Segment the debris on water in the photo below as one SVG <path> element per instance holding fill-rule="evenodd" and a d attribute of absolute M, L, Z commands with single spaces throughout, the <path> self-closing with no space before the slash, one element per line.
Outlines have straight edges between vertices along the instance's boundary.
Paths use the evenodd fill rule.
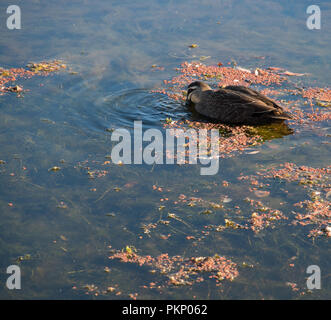
<path fill-rule="evenodd" d="M 225 221 L 225 228 L 230 228 L 234 229 L 243 228 L 240 225 L 231 220 L 227 219 L 223 220 Z"/>
<path fill-rule="evenodd" d="M 252 264 L 250 264 L 244 261 L 243 263 L 242 261 L 242 267 L 247 268 L 252 268 L 255 266 Z"/>
<path fill-rule="evenodd" d="M 303 76 L 307 74 L 300 73 L 296 73 L 288 71 L 284 71 L 284 72 L 278 74 L 289 76 Z"/>
<path fill-rule="evenodd" d="M 184 121 L 175 121 L 169 122 L 164 125 L 165 128 L 171 128 L 184 130 L 184 132 L 192 128 L 197 129 L 217 129 L 222 132 L 224 132 L 224 136 L 220 136 L 218 145 L 219 147 L 219 157 L 224 158 L 233 156 L 237 153 L 241 153 L 249 147 L 258 145 L 258 144 L 262 143 L 262 139 L 260 135 L 256 134 L 254 135 L 250 134 L 251 127 L 247 126 L 229 126 L 222 124 L 218 124 L 195 121 L 186 120 Z M 186 162 L 189 157 L 190 150 L 185 148 L 183 156 Z M 207 147 L 211 142 L 211 137 L 207 136 Z M 172 155 L 177 157 L 182 154 L 177 151 L 177 155 Z M 198 137 L 198 142 L 202 143 L 199 138 Z M 176 133 L 174 132 L 170 134 L 176 135 Z M 167 154 L 166 156 L 171 156 Z"/>
<path fill-rule="evenodd" d="M 51 73 L 62 70 L 67 68 L 66 64 L 59 60 L 55 60 L 51 61 L 44 61 L 37 63 L 29 63 L 26 68 L 15 68 L 5 69 L 0 67 L 0 96 L 7 92 L 19 93 L 23 91 L 23 87 L 17 84 L 13 85 L 8 85 L 9 83 L 13 83 L 20 79 L 27 79 L 31 78 L 36 75 L 47 76 Z"/>
<path fill-rule="evenodd" d="M 316 168 L 305 166 L 299 166 L 294 163 L 285 163 L 271 168 L 269 167 L 258 171 L 256 175 L 248 176 L 239 176 L 238 179 L 243 181 L 247 180 L 255 187 L 249 190 L 259 197 L 264 196 L 269 196 L 270 191 L 266 190 L 258 190 L 255 188 L 264 188 L 268 187 L 270 179 L 275 180 L 281 180 L 290 183 L 296 183 L 305 190 L 307 190 L 307 195 L 311 198 L 293 204 L 293 209 L 291 216 L 287 217 L 279 210 L 275 210 L 262 204 L 261 202 L 247 198 L 246 201 L 257 208 L 262 214 L 256 211 L 252 214 L 251 221 L 254 230 L 257 231 L 261 230 L 261 227 L 269 225 L 271 220 L 287 219 L 291 219 L 290 224 L 305 226 L 310 225 L 314 227 L 309 231 L 308 237 L 316 237 L 330 233 L 324 231 L 331 221 L 330 202 L 327 197 L 330 191 L 330 185 L 329 183 L 331 170 L 331 166 L 324 168 Z"/>
<path fill-rule="evenodd" d="M 23 88 L 21 86 L 17 85 L 14 86 L 6 88 L 7 91 L 14 92 L 18 93 L 23 91 Z"/>
<path fill-rule="evenodd" d="M 209 278 L 214 278 L 216 281 L 216 285 L 220 285 L 222 280 L 226 279 L 232 281 L 239 275 L 236 264 L 229 259 L 227 259 L 216 254 L 214 256 L 200 257 L 192 257 L 186 258 L 180 255 L 169 257 L 167 253 L 154 257 L 148 255 L 144 256 L 133 252 L 129 255 L 120 250 L 118 250 L 109 256 L 109 260 L 118 259 L 122 262 L 127 263 L 134 263 L 140 266 L 149 266 L 154 270 L 158 270 L 163 275 L 168 276 L 168 284 L 177 286 L 180 285 L 192 285 L 198 282 L 204 281 L 203 274 L 207 273 Z M 152 282 L 149 287 L 155 287 L 156 283 Z"/>
<path fill-rule="evenodd" d="M 229 186 L 229 182 L 225 180 L 224 181 L 223 179 L 222 184 L 224 187 L 228 187 Z"/>
<path fill-rule="evenodd" d="M 323 230 L 328 237 L 331 237 L 331 227 L 330 226 L 326 226 Z"/>
<path fill-rule="evenodd" d="M 302 89 L 301 93 L 304 98 L 313 99 L 313 98 L 318 100 L 321 101 L 331 102 L 331 89 L 327 88 L 308 88 L 303 90 Z"/>
<path fill-rule="evenodd" d="M 114 213 L 107 213 L 105 215 L 110 217 L 114 217 L 117 215 Z"/>
<path fill-rule="evenodd" d="M 316 104 L 317 105 L 324 108 L 329 108 L 331 107 L 331 103 L 330 102 L 326 102 L 318 101 L 318 100 L 315 102 Z"/>
<path fill-rule="evenodd" d="M 153 71 L 159 70 L 162 71 L 164 70 L 164 67 L 159 66 L 155 64 L 154 63 L 151 67 Z"/>
<path fill-rule="evenodd" d="M 173 122 L 172 118 L 166 118 L 165 121 L 167 124 L 172 124 Z"/>
<path fill-rule="evenodd" d="M 268 191 L 259 190 L 255 190 L 254 193 L 257 197 L 266 197 L 270 195 L 270 192 Z"/>
<path fill-rule="evenodd" d="M 210 56 L 202 56 L 198 59 L 201 61 L 207 60 L 208 59 L 212 57 Z"/>
<path fill-rule="evenodd" d="M 226 197 L 223 198 L 222 202 L 224 203 L 228 203 L 232 201 L 232 199 L 226 196 Z"/>
<path fill-rule="evenodd" d="M 17 261 L 21 262 L 20 261 L 30 260 L 32 258 L 31 254 L 26 254 L 23 256 L 19 256 L 17 259 Z"/>
<path fill-rule="evenodd" d="M 62 209 L 66 209 L 69 207 L 62 201 L 55 207 Z"/>
<path fill-rule="evenodd" d="M 292 290 L 293 291 L 299 291 L 299 289 L 296 283 L 288 282 L 285 284 L 290 287 Z"/>
<path fill-rule="evenodd" d="M 208 215 L 213 213 L 214 212 L 208 209 L 201 211 L 200 214 Z"/>
<path fill-rule="evenodd" d="M 43 118 L 41 118 L 40 121 L 43 122 L 51 124 L 55 124 L 55 121 L 49 119 Z"/>
<path fill-rule="evenodd" d="M 237 66 L 236 65 L 235 69 L 241 71 L 249 73 L 252 73 L 251 70 Z"/>
<path fill-rule="evenodd" d="M 48 73 L 56 71 L 63 69 L 66 69 L 67 67 L 62 61 L 58 60 L 54 60 L 49 62 L 45 61 L 37 63 L 32 63 L 34 62 L 28 63 L 27 68 L 36 73 L 40 72 L 44 72 Z"/>
<path fill-rule="evenodd" d="M 55 172 L 61 170 L 61 168 L 57 166 L 54 166 L 49 169 L 47 170 L 50 171 L 54 171 Z"/>

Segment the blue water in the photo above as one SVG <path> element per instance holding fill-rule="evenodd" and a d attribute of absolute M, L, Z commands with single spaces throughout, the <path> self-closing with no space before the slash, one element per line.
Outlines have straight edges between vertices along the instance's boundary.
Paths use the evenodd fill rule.
<path fill-rule="evenodd" d="M 308 77 L 296 78 L 297 85 L 328 87 L 330 83 L 330 55 L 331 5 L 329 1 L 319 1 L 322 14 L 322 30 L 308 30 L 306 25 L 308 1 L 293 2 L 281 1 L 183 1 L 61 1 L 51 2 L 32 1 L 19 3 L 22 16 L 22 30 L 6 29 L 7 3 L 0 3 L 0 68 L 24 67 L 31 61 L 62 59 L 74 73 L 60 72 L 47 77 L 35 77 L 18 82 L 28 91 L 21 97 L 11 94 L 0 95 L 0 160 L 4 161 L 0 168 L 0 298 L 5 299 L 128 299 L 130 293 L 138 293 L 138 299 L 310 299 L 329 299 L 331 292 L 329 277 L 330 263 L 329 238 L 321 237 L 314 241 L 307 237 L 310 227 L 291 226 L 288 221 L 281 221 L 257 234 L 249 230 L 210 231 L 210 235 L 202 236 L 206 225 L 222 225 L 226 219 L 236 218 L 235 205 L 241 206 L 243 217 L 249 217 L 250 209 L 243 199 L 248 196 L 255 198 L 237 176 L 255 174 L 261 167 L 290 162 L 313 167 L 327 167 L 330 158 L 329 129 L 327 122 L 315 123 L 310 130 L 293 125 L 264 144 L 254 147 L 259 153 L 249 155 L 245 153 L 221 160 L 219 173 L 213 176 L 200 176 L 200 165 L 105 165 L 114 145 L 111 139 L 112 129 L 121 128 L 132 129 L 134 120 L 142 120 L 144 129 L 162 129 L 166 117 L 176 121 L 197 119 L 181 103 L 152 90 L 163 86 L 163 80 L 169 80 L 178 74 L 175 69 L 183 62 L 210 57 L 202 62 L 209 65 L 234 61 L 244 68 L 282 67 L 293 72 L 308 73 Z M 189 286 L 175 286 L 167 284 L 167 278 L 158 272 L 152 274 L 148 268 L 108 259 L 112 249 L 119 250 L 129 245 L 135 247 L 140 255 L 157 256 L 164 253 L 186 257 L 222 255 L 238 264 L 239 276 L 231 282 L 225 279 L 220 287 L 211 279 Z M 296 183 L 270 181 L 271 197 L 258 199 L 275 209 L 281 209 L 280 202 L 286 202 L 284 213 L 291 217 L 294 203 L 309 199 L 309 192 Z M 200 197 L 208 202 L 218 202 L 226 196 L 232 201 L 224 204 L 225 210 L 211 209 L 214 214 L 200 214 L 208 205 L 192 207 L 182 204 L 173 204 L 181 193 L 189 197 Z M 22 274 L 22 290 L 8 290 L 5 286 L 7 265 L 19 264 Z M 321 269 L 322 289 L 306 293 L 306 267 L 317 264 Z M 162 225 L 145 234 L 142 226 L 165 219 L 169 211 L 181 219 L 171 221 L 170 228 Z M 292 291 L 287 282 L 297 283 L 299 291 Z M 187 241 L 186 236 L 202 237 L 200 241 Z M 159 283 L 162 288 L 147 288 L 151 282 Z M 99 288 L 87 294 L 87 284 Z M 230 188 L 222 187 L 223 179 L 230 182 Z M 115 292 L 102 293 L 109 287 L 116 287 Z M 49 171 L 54 165 L 62 168 L 58 172 Z M 163 188 L 163 192 L 153 191 L 153 185 Z M 166 197 L 170 199 L 166 204 L 159 199 Z M 98 177 L 102 170 L 108 170 L 104 176 Z M 254 266 L 244 269 L 243 262 Z M 165 69 L 155 71 L 154 64 Z M 197 48 L 188 48 L 193 43 L 199 44 Z"/>

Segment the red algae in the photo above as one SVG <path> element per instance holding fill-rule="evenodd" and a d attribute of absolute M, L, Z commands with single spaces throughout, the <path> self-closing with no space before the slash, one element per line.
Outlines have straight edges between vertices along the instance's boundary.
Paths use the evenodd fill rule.
<path fill-rule="evenodd" d="M 19 92 L 23 91 L 22 87 L 17 85 L 14 86 L 8 85 L 15 82 L 19 79 L 29 79 L 36 75 L 48 76 L 51 73 L 62 70 L 62 69 L 66 69 L 66 65 L 62 62 L 58 60 L 47 62 L 46 60 L 39 63 L 31 63 L 27 65 L 27 68 L 15 68 L 5 69 L 0 67 L 0 96 L 7 92 Z"/>
<path fill-rule="evenodd" d="M 286 220 L 289 218 L 280 211 L 280 210 L 269 207 L 265 205 L 260 201 L 248 198 L 243 199 L 250 204 L 252 208 L 253 213 L 248 217 L 247 216 L 242 224 L 240 224 L 228 219 L 225 219 L 225 225 L 216 226 L 215 231 L 223 231 L 227 228 L 234 229 L 240 229 L 251 230 L 255 233 L 259 233 L 262 230 L 268 227 L 274 227 L 274 222 L 281 220 Z"/>
<path fill-rule="evenodd" d="M 287 79 L 287 78 L 274 73 L 268 70 L 256 69 L 254 73 L 249 70 L 241 68 L 226 67 L 222 65 L 212 66 L 214 65 L 208 66 L 198 62 L 185 62 L 177 69 L 181 74 L 168 81 L 164 79 L 164 84 L 168 85 L 168 89 L 163 89 L 155 90 L 155 92 L 163 93 L 176 100 L 185 100 L 185 91 L 183 91 L 190 82 L 197 80 L 202 80 L 206 81 L 211 80 L 218 81 L 217 85 L 221 87 L 229 85 L 239 85 L 248 86 L 251 84 L 262 84 L 260 85 L 280 84 Z"/>
<path fill-rule="evenodd" d="M 285 284 L 290 287 L 292 290 L 293 291 L 299 291 L 299 289 L 296 283 L 288 282 Z"/>
<path fill-rule="evenodd" d="M 241 153 L 249 147 L 254 146 L 262 142 L 262 138 L 258 135 L 253 136 L 249 134 L 249 126 L 230 126 L 222 124 L 207 123 L 203 122 L 186 120 L 184 121 L 173 121 L 170 123 L 165 123 L 164 126 L 165 128 L 180 129 L 185 132 L 193 128 L 197 130 L 202 129 L 208 129 L 206 130 L 216 129 L 222 132 L 226 132 L 226 136 L 220 136 L 218 146 L 219 144 L 219 154 L 220 158 L 230 157 L 237 153 Z M 207 136 L 207 147 L 209 147 L 211 143 L 211 140 L 209 136 Z M 190 150 L 186 149 L 185 152 L 185 156 L 188 160 Z M 201 143 L 197 137 L 197 143 Z M 188 162 L 186 159 L 186 164 Z"/>
<path fill-rule="evenodd" d="M 304 98 L 321 100 L 324 101 L 331 102 L 331 89 L 327 88 L 307 88 L 309 89 L 302 90 L 302 95 Z"/>
<path fill-rule="evenodd" d="M 303 226 L 312 225 L 315 227 L 309 231 L 308 237 L 315 237 L 324 235 L 330 238 L 331 234 L 330 229 L 331 220 L 330 201 L 327 199 L 331 189 L 330 180 L 331 166 L 324 168 L 315 168 L 307 166 L 299 166 L 294 163 L 285 163 L 276 168 L 268 168 L 257 172 L 257 175 L 247 176 L 241 176 L 237 178 L 243 181 L 247 180 L 253 185 L 259 185 L 259 187 L 264 187 L 268 185 L 264 182 L 261 182 L 261 179 L 265 180 L 270 179 L 284 180 L 291 183 L 296 182 L 302 187 L 307 190 L 308 195 L 311 199 L 298 202 L 293 204 L 294 210 L 292 212 L 291 224 Z M 257 214 L 253 214 L 251 222 L 256 230 L 260 229 L 264 218 L 268 219 L 270 217 L 275 218 L 272 216 L 266 217 Z M 255 200 L 247 199 L 253 205 Z M 277 219 L 282 217 L 276 213 Z M 303 209 L 303 212 L 298 212 L 299 209 Z"/>
<path fill-rule="evenodd" d="M 318 225 L 318 229 L 312 229 L 309 233 L 308 237 L 316 237 L 320 235 L 325 235 L 330 238 L 330 233 L 328 230 L 329 226 L 331 223 L 331 219 L 330 202 L 322 199 L 315 199 L 311 200 L 305 200 L 294 205 L 306 209 L 305 214 L 297 213 L 293 222 L 293 224 L 299 224 L 303 226 L 310 224 Z"/>
<path fill-rule="evenodd" d="M 118 259 L 122 262 L 139 264 L 137 265 L 141 266 L 145 265 L 156 269 L 168 278 L 168 284 L 177 285 L 192 285 L 198 282 L 204 281 L 202 274 L 208 273 L 210 278 L 215 278 L 218 285 L 222 280 L 227 279 L 231 281 L 239 275 L 236 264 L 230 260 L 215 254 L 213 257 L 197 257 L 185 258 L 179 255 L 171 257 L 166 254 L 162 254 L 156 257 L 153 257 L 149 255 L 143 256 L 136 254 L 138 253 L 132 252 L 129 255 L 126 251 L 118 251 L 109 256 L 109 260 Z M 156 285 L 154 282 L 152 288 Z"/>
<path fill-rule="evenodd" d="M 272 221 L 283 219 L 289 219 L 281 213 L 281 211 L 269 208 L 265 208 L 270 212 L 266 213 L 258 213 L 254 212 L 251 216 L 250 222 L 251 224 L 251 229 L 256 233 L 269 226 L 270 226 Z"/>
<path fill-rule="evenodd" d="M 331 172 L 331 166 L 324 168 L 314 168 L 306 166 L 299 166 L 294 163 L 285 163 L 280 165 L 281 169 L 266 169 L 266 173 L 261 173 L 263 172 L 257 173 L 264 176 L 264 178 L 274 178 L 283 179 L 289 181 L 298 181 L 302 185 L 306 186 L 309 185 L 318 185 L 321 187 L 326 187 L 323 181 L 327 180 Z"/>

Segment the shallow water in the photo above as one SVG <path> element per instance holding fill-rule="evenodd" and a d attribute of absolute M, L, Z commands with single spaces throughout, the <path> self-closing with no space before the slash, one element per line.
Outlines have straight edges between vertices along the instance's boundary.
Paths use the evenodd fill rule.
<path fill-rule="evenodd" d="M 221 158 L 219 172 L 212 176 L 200 176 L 201 165 L 119 165 L 107 162 L 115 143 L 110 140 L 115 128 L 125 128 L 132 132 L 133 121 L 142 120 L 144 129 L 162 129 L 167 117 L 175 121 L 198 119 L 182 104 L 152 90 L 163 86 L 163 80 L 169 80 L 177 75 L 176 69 L 183 62 L 210 56 L 204 63 L 213 64 L 235 61 L 244 68 L 282 67 L 293 72 L 310 73 L 309 77 L 296 78 L 296 85 L 328 87 L 330 83 L 330 45 L 329 38 L 331 7 L 328 1 L 319 2 L 322 12 L 322 29 L 313 31 L 306 28 L 308 0 L 290 4 L 286 1 L 256 1 L 254 6 L 250 1 L 142 1 L 78 1 L 32 2 L 20 4 L 22 13 L 22 29 L 11 31 L 0 23 L 0 66 L 6 68 L 26 66 L 27 62 L 61 58 L 76 73 L 60 72 L 47 77 L 36 77 L 18 82 L 27 90 L 21 98 L 12 93 L 0 96 L 0 146 L 0 207 L 0 298 L 5 299 L 21 298 L 76 299 L 128 299 L 130 294 L 138 293 L 137 299 L 329 299 L 331 295 L 329 238 L 322 236 L 314 240 L 307 236 L 313 226 L 291 225 L 295 203 L 310 199 L 315 188 L 327 202 L 325 189 L 316 186 L 306 189 L 295 181 L 265 179 L 270 196 L 258 198 L 238 176 L 254 175 L 263 168 L 271 168 L 287 162 L 317 168 L 328 167 L 330 156 L 328 122 L 318 122 L 304 128 L 290 123 L 280 127 L 272 126 L 258 129 L 266 141 L 231 157 Z M 165 275 L 148 267 L 107 259 L 114 251 L 124 249 L 132 245 L 140 256 L 150 255 L 156 257 L 163 253 L 188 258 L 218 254 L 238 264 L 239 276 L 232 281 L 223 280 L 219 286 L 204 273 L 205 281 L 183 286 L 170 285 Z M 245 222 L 255 210 L 245 201 L 246 197 L 262 201 L 265 206 L 282 211 L 289 219 L 276 221 L 258 233 L 244 229 L 228 229 L 218 232 L 208 226 L 224 225 L 225 219 Z M 22 290 L 8 290 L 4 285 L 8 276 L 5 271 L 10 264 L 19 264 L 22 274 Z M 306 292 L 306 270 L 309 265 L 318 265 L 321 270 L 322 289 Z M 204 202 L 191 206 L 177 200 L 181 196 L 202 198 Z M 6 21 L 6 6 L 0 3 L 0 21 Z M 288 283 L 296 283 L 299 291 L 292 290 Z M 209 203 L 222 203 L 223 208 L 215 208 Z M 168 225 L 158 224 L 159 219 L 171 221 Z M 49 171 L 54 166 L 62 167 L 58 172 Z M 188 46 L 194 43 L 200 45 L 192 50 Z M 178 219 L 169 218 L 168 213 L 174 213 Z M 103 293 L 109 287 L 114 287 L 115 291 Z M 236 206 L 240 206 L 241 214 L 236 213 Z M 155 64 L 165 69 L 151 68 Z"/>

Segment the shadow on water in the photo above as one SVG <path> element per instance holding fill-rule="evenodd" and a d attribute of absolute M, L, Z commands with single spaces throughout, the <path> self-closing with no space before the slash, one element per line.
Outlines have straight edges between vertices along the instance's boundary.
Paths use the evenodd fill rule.
<path fill-rule="evenodd" d="M 265 141 L 282 138 L 282 137 L 290 135 L 294 133 L 294 129 L 290 128 L 286 122 L 275 122 L 275 123 L 264 125 L 252 127 L 249 128 L 248 131 L 250 135 L 258 135 L 263 139 L 261 140 Z"/>
<path fill-rule="evenodd" d="M 290 135 L 294 133 L 294 129 L 291 128 L 286 121 L 276 121 L 276 122 L 268 124 L 249 126 L 245 126 L 247 129 L 247 135 L 252 136 L 257 135 L 261 137 L 262 141 L 265 141 L 282 138 L 282 137 Z M 200 121 L 207 124 L 211 123 L 216 125 L 220 123 L 210 118 L 203 116 L 196 111 L 193 106 L 187 106 L 186 104 L 182 104 L 183 108 L 187 110 L 186 118 L 193 121 Z M 220 134 L 224 136 L 228 136 L 231 132 L 230 128 L 236 126 L 229 125 L 227 130 L 227 126 L 220 128 Z"/>

